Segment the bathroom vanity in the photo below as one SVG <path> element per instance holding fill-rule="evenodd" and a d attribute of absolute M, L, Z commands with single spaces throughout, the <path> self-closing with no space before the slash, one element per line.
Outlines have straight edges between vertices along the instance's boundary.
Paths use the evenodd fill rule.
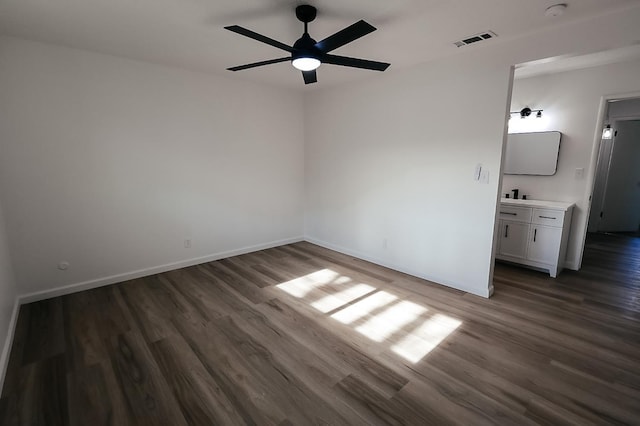
<path fill-rule="evenodd" d="M 513 262 L 548 271 L 551 277 L 555 277 L 563 269 L 574 204 L 561 202 L 512 199 L 502 198 L 499 208 L 498 245 L 496 255 L 497 259 Z"/>

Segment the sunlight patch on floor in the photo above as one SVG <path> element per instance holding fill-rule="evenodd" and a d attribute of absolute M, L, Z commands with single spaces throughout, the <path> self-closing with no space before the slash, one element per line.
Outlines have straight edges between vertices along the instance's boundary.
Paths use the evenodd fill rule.
<path fill-rule="evenodd" d="M 354 282 L 350 277 L 342 275 L 330 269 L 323 269 L 280 284 L 276 287 L 294 297 L 301 299 L 323 314 L 331 313 L 330 317 L 343 324 L 349 325 L 358 332 L 374 342 L 382 343 L 393 338 L 388 344 L 392 352 L 412 363 L 417 363 L 422 359 L 460 326 L 462 322 L 445 314 L 436 313 L 427 318 L 425 314 L 429 311 L 427 307 L 401 298 L 386 291 L 378 290 L 372 285 Z M 318 298 L 311 301 L 312 296 Z"/>
<path fill-rule="evenodd" d="M 346 284 L 352 282 L 352 281 L 349 277 L 343 276 L 341 276 L 335 280 L 334 281 L 335 284 Z"/>
<path fill-rule="evenodd" d="M 397 297 L 384 291 L 379 291 L 374 294 L 343 309 L 331 315 L 331 317 L 344 324 L 350 324 L 367 315 L 376 309 L 380 308 L 389 304 L 398 299 Z"/>
<path fill-rule="evenodd" d="M 323 313 L 330 312 L 376 290 L 374 287 L 364 284 L 356 284 L 347 288 L 346 288 L 335 294 L 330 294 L 312 303 L 311 306 Z"/>
<path fill-rule="evenodd" d="M 394 333 L 398 331 L 408 324 L 416 320 L 421 315 L 428 311 L 426 308 L 412 302 L 406 301 L 401 301 L 387 308 L 382 312 L 374 316 L 361 325 L 355 328 L 358 332 L 377 342 L 381 342 L 385 340 Z"/>
<path fill-rule="evenodd" d="M 310 292 L 315 289 L 319 288 L 333 282 L 340 277 L 338 273 L 329 269 L 323 269 L 278 285 L 276 287 L 297 298 L 303 298 Z M 348 277 L 346 282 L 343 281 L 343 284 L 349 282 Z"/>
<path fill-rule="evenodd" d="M 412 363 L 416 363 L 435 348 L 461 324 L 461 321 L 455 319 L 442 314 L 435 314 L 415 330 L 409 334 L 391 348 L 393 352 L 401 356 Z"/>

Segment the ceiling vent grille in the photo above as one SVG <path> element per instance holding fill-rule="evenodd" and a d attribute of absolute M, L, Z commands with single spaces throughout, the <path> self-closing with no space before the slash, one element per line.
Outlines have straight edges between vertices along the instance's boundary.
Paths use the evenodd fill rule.
<path fill-rule="evenodd" d="M 492 31 L 487 31 L 485 32 L 479 33 L 465 38 L 461 40 L 454 42 L 455 47 L 461 47 L 475 43 L 491 39 L 497 37 L 497 34 Z"/>

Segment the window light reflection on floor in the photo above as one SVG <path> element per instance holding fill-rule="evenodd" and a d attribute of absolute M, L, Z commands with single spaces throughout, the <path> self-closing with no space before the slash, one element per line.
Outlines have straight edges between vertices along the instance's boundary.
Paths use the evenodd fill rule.
<path fill-rule="evenodd" d="M 382 342 L 395 333 L 418 318 L 421 315 L 427 311 L 427 309 L 412 302 L 406 301 L 401 301 L 387 308 L 382 312 L 372 317 L 363 324 L 355 328 L 358 332 L 377 342 Z"/>
<path fill-rule="evenodd" d="M 371 312 L 388 304 L 398 299 L 397 297 L 384 291 L 379 291 L 374 294 L 367 297 L 331 315 L 331 317 L 344 324 L 350 324 L 366 316 Z"/>
<path fill-rule="evenodd" d="M 436 314 L 427 320 L 413 332 L 409 334 L 391 348 L 393 352 L 414 363 L 418 362 L 427 354 L 436 347 L 462 323 L 460 321 L 441 314 Z"/>
<path fill-rule="evenodd" d="M 330 294 L 312 303 L 310 305 L 323 313 L 330 312 L 376 290 L 374 287 L 364 284 L 356 284 L 342 290 L 336 294 Z"/>
<path fill-rule="evenodd" d="M 330 269 L 323 269 L 275 286 L 297 299 L 316 299 L 307 301 L 312 307 L 323 313 L 331 313 L 330 317 L 345 325 L 353 325 L 356 331 L 375 342 L 382 343 L 394 336 L 390 351 L 415 364 L 436 347 L 462 324 L 460 320 L 438 313 L 429 316 L 427 307 L 400 298 L 386 291 L 379 291 L 371 285 L 357 282 Z M 323 296 L 318 296 L 318 291 Z"/>
<path fill-rule="evenodd" d="M 297 298 L 303 298 L 310 292 L 315 289 L 326 285 L 334 281 L 339 278 L 339 274 L 329 269 L 323 269 L 301 277 L 277 285 L 276 287 Z"/>

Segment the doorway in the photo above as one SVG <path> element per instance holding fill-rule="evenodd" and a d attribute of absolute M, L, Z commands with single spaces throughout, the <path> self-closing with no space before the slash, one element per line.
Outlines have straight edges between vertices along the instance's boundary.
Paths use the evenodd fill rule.
<path fill-rule="evenodd" d="M 603 137 L 600 145 L 594 185 L 592 202 L 588 225 L 588 232 L 592 234 L 596 233 L 640 237 L 640 98 L 608 101 L 605 116 L 605 125 L 612 130 L 603 133 Z"/>

